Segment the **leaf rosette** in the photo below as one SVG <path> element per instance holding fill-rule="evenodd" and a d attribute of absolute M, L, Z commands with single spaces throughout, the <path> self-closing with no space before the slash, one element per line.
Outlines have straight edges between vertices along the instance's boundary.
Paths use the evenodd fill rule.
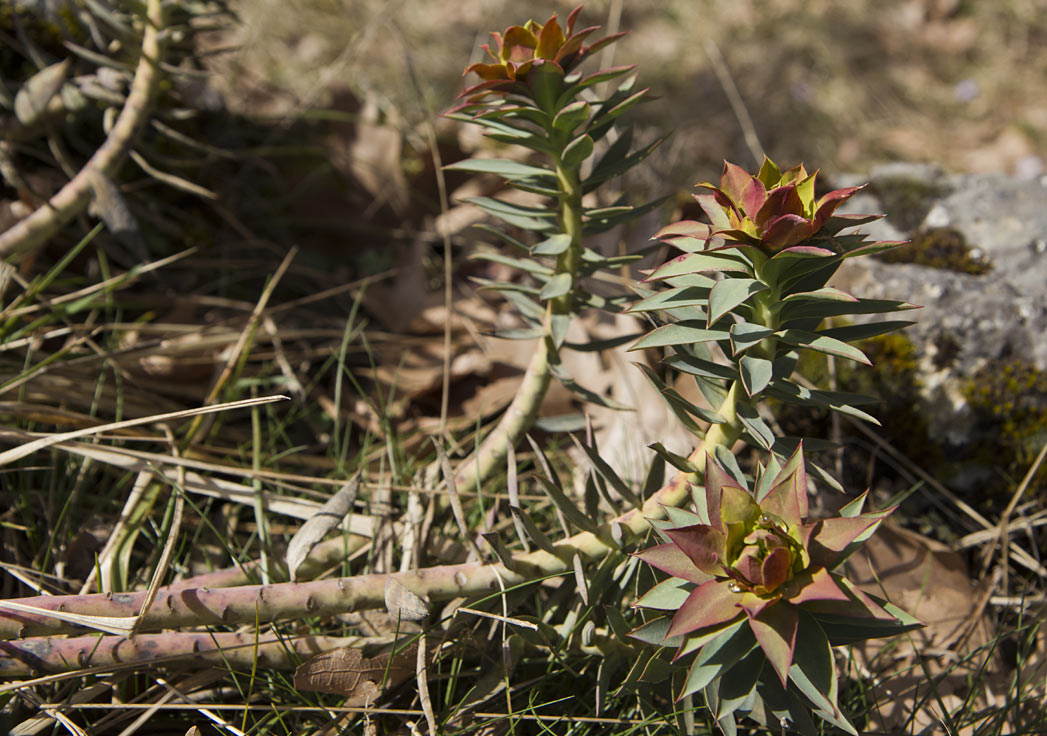
<path fill-rule="evenodd" d="M 677 648 L 676 660 L 698 651 L 680 697 L 719 681 L 750 677 L 747 708 L 743 697 L 737 707 L 753 711 L 758 689 L 772 687 L 787 694 L 791 685 L 810 700 L 819 714 L 838 725 L 847 724 L 836 703 L 835 672 L 825 678 L 826 665 L 832 671 L 832 644 L 898 633 L 918 623 L 900 610 L 865 593 L 842 575 L 842 563 L 895 509 L 862 512 L 866 494 L 844 507 L 840 516 L 816 520 L 808 518 L 807 479 L 801 446 L 781 468 L 774 461 L 764 470 L 753 492 L 709 456 L 704 487 L 693 486 L 694 512 L 673 509 L 668 522 L 652 522 L 666 542 L 636 553 L 647 564 L 671 576 L 636 602 L 635 606 L 675 611 L 668 620 L 649 622 L 633 633 L 642 640 Z M 718 660 L 702 654 L 704 648 L 722 649 L 731 640 L 737 657 Z M 747 673 L 734 670 L 744 662 Z M 800 646 L 813 648 L 799 653 Z"/>
<path fill-rule="evenodd" d="M 550 98 L 562 87 L 564 77 L 593 53 L 624 35 L 620 33 L 605 37 L 589 45 L 583 43 L 600 27 L 592 26 L 575 31 L 575 26 L 582 6 L 578 6 L 568 16 L 565 29 L 561 27 L 555 13 L 543 24 L 530 19 L 523 25 L 512 25 L 502 33 L 492 32 L 495 48 L 488 44 L 481 45 L 492 61 L 472 64 L 465 70 L 465 74 L 476 73 L 485 81 L 465 90 L 461 96 L 470 98 L 468 102 L 475 102 L 488 95 L 521 92 L 520 86 L 529 87 L 531 95 Z"/>

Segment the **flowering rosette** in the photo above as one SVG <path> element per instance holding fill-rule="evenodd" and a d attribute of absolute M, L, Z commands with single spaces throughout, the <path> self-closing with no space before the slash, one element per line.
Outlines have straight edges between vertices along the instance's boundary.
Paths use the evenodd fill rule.
<path fill-rule="evenodd" d="M 487 43 L 482 46 L 492 61 L 472 64 L 465 70 L 464 75 L 475 71 L 484 81 L 465 90 L 460 96 L 469 97 L 468 102 L 476 102 L 491 94 L 519 92 L 540 96 L 545 92 L 558 90 L 562 85 L 564 77 L 593 53 L 624 35 L 620 33 L 605 37 L 589 45 L 583 44 L 599 27 L 594 25 L 575 32 L 575 26 L 582 6 L 578 6 L 569 14 L 565 29 L 560 26 L 555 13 L 543 24 L 530 20 L 523 25 L 510 26 L 503 33 L 491 32 L 496 48 Z"/>
<path fill-rule="evenodd" d="M 709 193 L 693 195 L 711 222 L 682 221 L 664 228 L 655 237 L 669 240 L 679 237 L 700 238 L 706 240 L 719 239 L 724 244 L 713 247 L 755 246 L 768 256 L 785 251 L 805 253 L 812 255 L 834 255 L 838 250 L 832 247 L 833 236 L 841 229 L 877 218 L 870 216 L 833 217 L 836 209 L 863 187 L 851 187 L 834 190 L 820 197 L 815 194 L 817 171 L 809 174 L 802 164 L 782 172 L 774 162 L 767 157 L 755 177 L 733 163 L 725 162 L 719 186 L 707 182 L 697 185 Z"/>
<path fill-rule="evenodd" d="M 662 636 L 661 645 L 678 646 L 676 659 L 712 646 L 713 655 L 699 654 L 689 673 L 681 697 L 729 674 L 743 680 L 742 695 L 772 686 L 783 694 L 791 681 L 816 707 L 816 712 L 837 724 L 846 723 L 836 705 L 835 676 L 820 682 L 806 670 L 833 670 L 830 645 L 898 632 L 917 622 L 886 602 L 878 601 L 839 574 L 842 562 L 894 509 L 862 513 L 865 494 L 843 508 L 839 517 L 808 520 L 807 481 L 801 447 L 781 468 L 773 460 L 751 492 L 712 458 L 707 459 L 705 487 L 693 487 L 694 512 L 670 509 L 668 522 L 653 522 L 666 542 L 637 553 L 641 559 L 670 576 L 637 601 L 636 606 L 675 611 L 668 620 L 658 619 L 633 632 L 640 639 L 651 642 L 653 631 Z M 761 676 L 766 661 L 777 684 Z M 736 672 L 728 673 L 737 662 L 746 662 Z M 722 656 L 725 649 L 734 652 L 734 659 Z M 807 649 L 801 658 L 797 646 Z M 817 667 L 810 663 L 821 654 Z"/>

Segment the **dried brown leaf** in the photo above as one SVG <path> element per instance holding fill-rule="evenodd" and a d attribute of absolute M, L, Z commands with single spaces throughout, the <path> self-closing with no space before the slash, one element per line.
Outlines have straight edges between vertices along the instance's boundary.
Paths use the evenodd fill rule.
<path fill-rule="evenodd" d="M 320 654 L 305 662 L 296 669 L 294 677 L 294 687 L 300 691 L 329 693 L 346 696 L 344 706 L 355 707 L 371 705 L 384 691 L 397 687 L 415 674 L 416 650 L 413 646 L 394 655 L 386 652 L 370 658 L 364 656 L 360 649 L 347 647 Z"/>
<path fill-rule="evenodd" d="M 427 602 L 394 578 L 390 576 L 386 582 L 384 594 L 386 608 L 392 619 L 404 621 L 419 621 L 425 618 L 429 613 L 429 606 Z"/>
<path fill-rule="evenodd" d="M 311 517 L 306 521 L 288 544 L 286 557 L 291 581 L 297 581 L 297 571 L 304 562 L 315 545 L 332 529 L 340 525 L 347 514 L 351 511 L 360 487 L 361 476 L 358 472 L 353 478 L 344 485 Z"/>

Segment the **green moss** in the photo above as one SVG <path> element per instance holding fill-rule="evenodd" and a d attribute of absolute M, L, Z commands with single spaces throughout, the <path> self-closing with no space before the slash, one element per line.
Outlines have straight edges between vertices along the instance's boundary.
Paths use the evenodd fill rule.
<path fill-rule="evenodd" d="M 921 224 L 936 200 L 948 192 L 945 188 L 932 182 L 909 176 L 884 176 L 876 179 L 870 186 L 870 190 L 877 195 L 891 223 L 900 229 L 908 231 L 916 228 Z"/>
<path fill-rule="evenodd" d="M 984 275 L 993 269 L 991 261 L 981 256 L 969 245 L 961 232 L 952 228 L 943 227 L 939 228 L 922 228 L 913 235 L 910 243 L 880 254 L 878 259 L 892 263 L 909 263 L 974 275 Z"/>
<path fill-rule="evenodd" d="M 1007 486 L 1012 487 L 1026 472 L 1047 439 L 1047 373 L 1021 360 L 1016 359 L 993 364 L 980 370 L 963 385 L 962 392 L 970 405 L 990 427 L 977 451 L 978 459 L 1003 471 L 1011 479 Z M 1041 468 L 1030 487 L 1042 490 L 1047 486 L 1047 466 Z"/>

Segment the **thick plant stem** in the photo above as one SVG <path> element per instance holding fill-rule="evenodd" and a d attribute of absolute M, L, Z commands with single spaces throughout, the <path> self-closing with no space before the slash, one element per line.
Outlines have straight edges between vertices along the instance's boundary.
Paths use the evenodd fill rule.
<path fill-rule="evenodd" d="M 115 173 L 130 151 L 135 138 L 147 119 L 152 100 L 160 80 L 159 65 L 161 60 L 164 19 L 162 0 L 148 0 L 140 57 L 126 102 L 107 138 L 78 173 L 45 204 L 0 234 L 0 257 L 8 258 L 29 252 L 42 244 L 84 209 L 91 199 L 95 178 L 101 176 L 108 177 Z"/>
<path fill-rule="evenodd" d="M 475 486 L 483 483 L 504 466 L 510 445 L 515 446 L 532 426 L 551 382 L 550 353 L 550 338 L 544 337 L 538 341 L 535 352 L 529 364 L 515 397 L 496 426 L 485 438 L 477 450 L 459 466 L 455 479 L 458 488 L 465 491 L 472 490 Z"/>
<path fill-rule="evenodd" d="M 387 638 L 310 636 L 301 637 L 264 635 L 256 636 L 253 632 L 237 633 L 227 632 L 199 633 L 168 632 L 160 634 L 140 635 L 132 639 L 120 636 L 86 636 L 70 638 L 47 637 L 6 644 L 0 654 L 0 678 L 29 676 L 35 673 L 64 671 L 71 668 L 112 667 L 134 663 L 141 665 L 157 665 L 188 659 L 250 670 L 256 664 L 280 669 L 295 668 L 302 660 L 322 652 L 342 647 L 390 643 Z"/>
<path fill-rule="evenodd" d="M 689 484 L 698 482 L 704 470 L 706 454 L 719 445 L 730 447 L 742 432 L 734 410 L 738 388 L 734 385 L 718 411 L 728 422 L 713 426 L 702 443 L 690 456 L 699 473 L 681 473 L 647 500 L 641 510 L 634 509 L 603 525 L 596 533 L 582 532 L 554 545 L 555 554 L 540 550 L 514 557 L 512 567 L 471 563 L 433 567 L 390 575 L 376 574 L 306 583 L 286 583 L 217 589 L 198 588 L 161 591 L 137 630 L 143 631 L 205 625 L 240 625 L 311 615 L 322 616 L 384 606 L 386 581 L 392 577 L 416 594 L 438 599 L 494 593 L 547 576 L 571 572 L 575 553 L 587 559 L 600 559 L 621 549 L 615 538 L 620 531 L 623 542 L 647 529 L 647 519 L 663 518 L 665 506 L 682 504 L 689 496 Z M 20 599 L 12 602 L 47 610 L 73 612 L 84 615 L 133 618 L 138 612 L 145 593 L 107 595 L 47 596 Z M 82 632 L 83 627 L 40 614 L 6 609 L 0 600 L 0 639 Z"/>

